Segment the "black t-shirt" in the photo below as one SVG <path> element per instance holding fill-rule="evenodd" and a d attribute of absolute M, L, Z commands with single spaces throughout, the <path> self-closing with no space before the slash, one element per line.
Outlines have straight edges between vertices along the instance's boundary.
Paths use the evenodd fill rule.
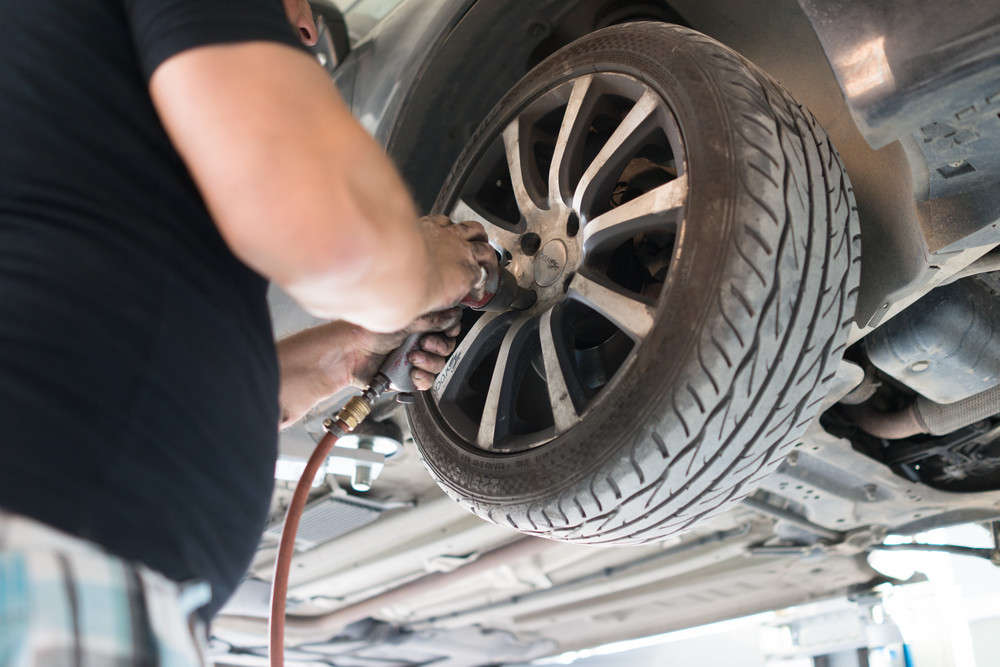
<path fill-rule="evenodd" d="M 159 122 L 148 95 L 147 80 L 157 66 L 176 52 L 210 43 L 268 39 L 301 48 L 278 0 L 1 0 L 0 5 L 0 506 L 102 544 L 115 554 L 142 562 L 174 579 L 202 578 L 213 584 L 214 601 L 204 615 L 213 614 L 233 590 L 253 554 L 268 508 L 276 451 L 277 371 L 263 279 L 233 256 L 218 233 L 195 186 Z"/>

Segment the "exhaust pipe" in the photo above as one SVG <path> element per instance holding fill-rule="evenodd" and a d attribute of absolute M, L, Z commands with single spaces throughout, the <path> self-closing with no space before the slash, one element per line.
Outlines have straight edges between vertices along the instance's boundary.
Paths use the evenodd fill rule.
<path fill-rule="evenodd" d="M 853 411 L 858 426 L 864 431 L 874 436 L 886 439 L 900 439 L 919 434 L 944 435 L 996 415 L 1000 413 L 1000 385 L 965 399 L 951 404 L 939 404 L 921 396 L 906 408 L 895 412 L 880 412 L 868 404 Z"/>

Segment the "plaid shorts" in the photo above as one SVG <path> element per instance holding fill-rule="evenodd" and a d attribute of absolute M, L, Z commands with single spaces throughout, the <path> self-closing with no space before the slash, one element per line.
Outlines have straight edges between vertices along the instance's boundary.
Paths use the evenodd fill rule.
<path fill-rule="evenodd" d="M 208 584 L 180 585 L 143 566 L 105 553 L 100 547 L 27 518 L 0 510 L 0 667 L 105 667 L 148 666 L 175 667 L 208 664 L 204 625 L 192 613 L 210 600 Z"/>

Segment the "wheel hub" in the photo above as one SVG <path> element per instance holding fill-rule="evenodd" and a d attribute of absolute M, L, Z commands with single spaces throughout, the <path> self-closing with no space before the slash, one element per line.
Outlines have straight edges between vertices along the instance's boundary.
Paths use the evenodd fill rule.
<path fill-rule="evenodd" d="M 549 201 L 549 210 L 537 210 L 531 220 L 530 228 L 534 230 L 522 234 L 512 254 L 512 263 L 510 268 L 517 277 L 520 285 L 535 292 L 537 296 L 536 305 L 528 312 L 539 313 L 548 310 L 563 299 L 568 288 L 568 282 L 577 271 L 582 260 L 582 248 L 574 228 L 570 233 L 570 220 L 575 219 L 573 211 L 559 201 Z"/>

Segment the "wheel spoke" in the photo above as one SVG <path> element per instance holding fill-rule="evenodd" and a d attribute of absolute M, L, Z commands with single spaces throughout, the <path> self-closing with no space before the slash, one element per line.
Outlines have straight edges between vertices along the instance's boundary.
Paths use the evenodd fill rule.
<path fill-rule="evenodd" d="M 449 215 L 450 219 L 456 222 L 467 221 L 475 221 L 480 223 L 487 228 L 495 226 L 492 221 L 488 219 L 464 200 L 459 199 L 453 207 Z"/>
<path fill-rule="evenodd" d="M 554 329 L 556 322 L 553 317 L 553 310 L 551 309 L 544 313 L 541 319 L 539 330 L 542 356 L 544 366 L 549 398 L 554 420 L 556 434 L 567 431 L 579 422 L 579 416 L 570 392 L 569 385 L 560 357 L 558 345 Z"/>
<path fill-rule="evenodd" d="M 647 90 L 623 119 L 617 128 L 587 168 L 576 189 L 574 196 L 573 207 L 582 217 L 586 216 L 601 189 L 613 185 L 631 154 L 647 136 L 650 122 L 656 116 L 661 104 L 660 98 L 651 91 Z"/>
<path fill-rule="evenodd" d="M 589 110 L 585 104 L 594 78 L 591 74 L 575 80 L 566 108 L 557 138 L 549 175 L 549 185 L 550 199 L 568 197 L 571 193 L 566 188 L 569 177 L 569 168 L 567 154 L 571 146 L 576 146 L 583 142 L 590 126 Z"/>
<path fill-rule="evenodd" d="M 686 154 L 680 129 L 674 116 L 668 109 L 662 109 L 663 113 L 659 117 L 661 125 L 670 147 L 673 157 L 674 166 L 678 177 L 687 177 Z"/>
<path fill-rule="evenodd" d="M 510 327 L 502 342 L 488 391 L 477 437 L 477 444 L 484 449 L 494 449 L 496 443 L 510 433 L 514 415 L 514 403 L 517 387 L 517 366 L 526 336 L 531 333 L 528 324 L 531 320 L 525 317 L 518 320 Z"/>
<path fill-rule="evenodd" d="M 589 221 L 583 229 L 583 245 L 585 254 L 589 253 L 611 241 L 620 242 L 637 234 L 655 230 L 666 231 L 679 225 L 688 191 L 687 179 L 685 175 L 653 189 Z"/>
<path fill-rule="evenodd" d="M 439 402 L 454 397 L 467 382 L 469 377 L 486 353 L 490 351 L 490 343 L 501 327 L 505 326 L 510 317 L 502 313 L 486 312 L 478 319 L 449 358 L 443 370 L 437 376 L 431 390 L 432 396 Z"/>
<path fill-rule="evenodd" d="M 449 216 L 454 222 L 475 221 L 483 225 L 491 242 L 512 254 L 515 250 L 519 241 L 519 235 L 505 228 L 494 223 L 477 211 L 464 200 L 459 200 L 452 209 Z"/>
<path fill-rule="evenodd" d="M 526 171 L 531 165 L 526 163 L 522 158 L 522 145 L 520 139 L 520 119 L 515 119 L 505 129 L 503 133 L 504 147 L 511 179 L 511 183 L 515 198 L 522 215 L 527 222 L 530 228 L 532 220 L 536 218 L 541 207 L 528 189 L 530 186 Z"/>
<path fill-rule="evenodd" d="M 630 292 L 618 290 L 597 282 L 577 273 L 571 282 L 569 293 L 614 323 L 635 341 L 641 341 L 653 327 L 655 316 L 655 308 Z"/>

